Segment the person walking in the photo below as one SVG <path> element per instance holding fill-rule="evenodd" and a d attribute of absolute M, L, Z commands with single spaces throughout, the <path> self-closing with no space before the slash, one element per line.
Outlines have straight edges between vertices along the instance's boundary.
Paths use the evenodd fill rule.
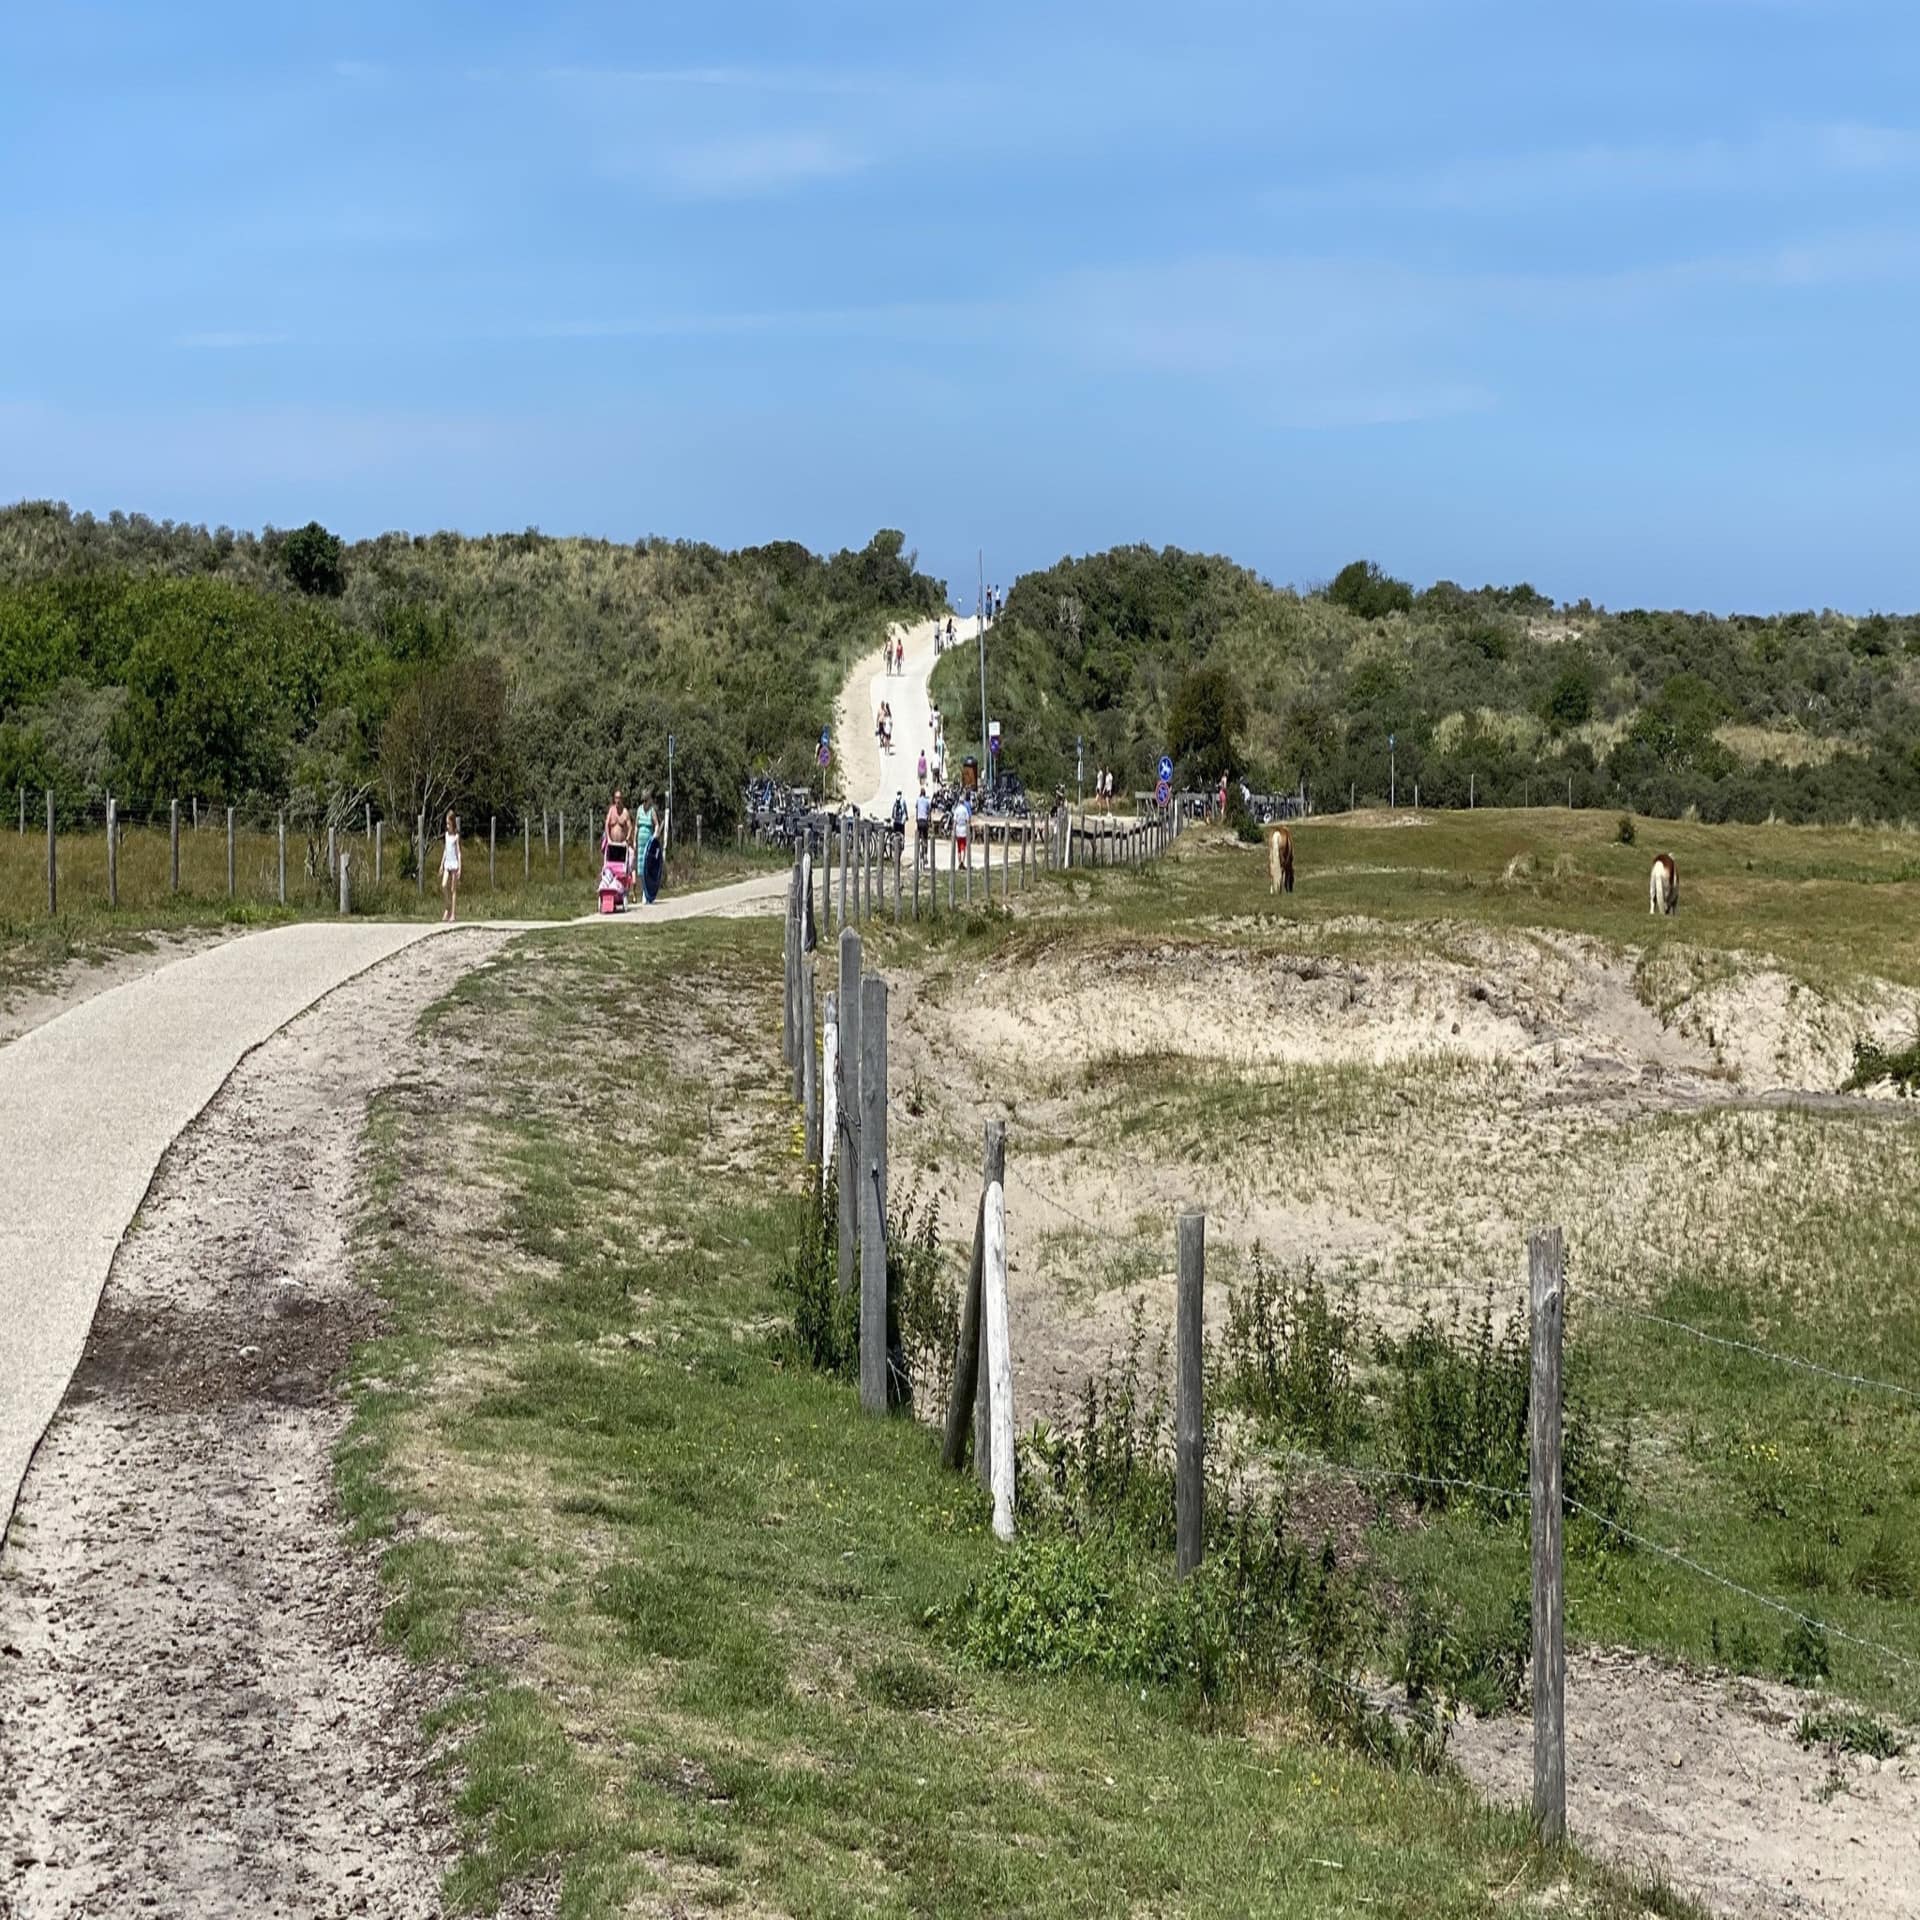
<path fill-rule="evenodd" d="M 639 813 L 634 817 L 631 845 L 640 876 L 643 904 L 652 904 L 658 889 L 658 869 L 663 864 L 656 856 L 657 822 L 651 791 L 643 793 Z"/>
<path fill-rule="evenodd" d="M 971 821 L 971 809 L 964 792 L 957 797 L 953 810 L 952 819 L 955 865 L 963 867 L 969 866 L 968 849 L 969 830 Z"/>
<path fill-rule="evenodd" d="M 927 754 L 923 746 L 918 755 L 917 768 L 917 777 L 920 788 L 924 792 L 926 785 L 928 773 L 928 765 Z"/>
<path fill-rule="evenodd" d="M 931 820 L 931 800 L 926 790 L 924 776 L 915 804 L 916 837 L 915 852 L 916 867 L 924 863 L 930 866 L 931 844 L 930 838 Z"/>
<path fill-rule="evenodd" d="M 456 919 L 458 887 L 461 870 L 461 839 L 456 813 L 451 808 L 446 812 L 444 840 L 440 877 L 445 905 L 442 918 L 445 923 Z"/>

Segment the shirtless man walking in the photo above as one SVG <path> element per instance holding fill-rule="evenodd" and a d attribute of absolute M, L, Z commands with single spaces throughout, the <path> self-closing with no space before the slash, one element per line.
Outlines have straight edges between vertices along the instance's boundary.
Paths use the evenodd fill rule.
<path fill-rule="evenodd" d="M 634 877 L 633 855 L 634 839 L 634 822 L 620 789 L 615 788 L 607 813 L 604 830 L 604 860 L 624 866 L 631 884 Z"/>

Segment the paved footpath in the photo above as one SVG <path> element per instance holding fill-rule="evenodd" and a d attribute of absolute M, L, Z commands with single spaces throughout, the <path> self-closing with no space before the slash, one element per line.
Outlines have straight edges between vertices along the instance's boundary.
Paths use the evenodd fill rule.
<path fill-rule="evenodd" d="M 350 922 L 301 923 L 225 942 L 101 993 L 0 1047 L 0 1542 L 4 1538 L 27 1466 L 77 1367 L 114 1253 L 169 1146 L 219 1089 L 242 1056 L 331 990 L 442 927 L 429 924 Z M 787 877 L 778 872 L 720 888 L 677 895 L 600 924 L 627 930 L 678 919 L 758 910 L 782 896 Z M 554 923 L 466 921 L 507 934 L 542 929 Z"/>

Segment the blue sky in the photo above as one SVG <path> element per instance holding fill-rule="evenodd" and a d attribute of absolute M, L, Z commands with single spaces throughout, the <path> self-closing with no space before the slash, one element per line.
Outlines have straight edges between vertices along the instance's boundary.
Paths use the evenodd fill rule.
<path fill-rule="evenodd" d="M 892 524 L 970 601 L 976 547 L 998 581 L 1066 554 L 1137 539 L 1227 552 L 1279 581 L 1317 581 L 1359 553 L 1415 579 L 1528 580 L 1561 597 L 1724 608 L 1920 606 L 1920 10 L 1905 0 L 1304 1 L 1300 4 L 816 4 L 153 6 L 15 8 L 1 58 L 0 493 L 240 525 L 320 519 L 342 531 L 517 528 L 851 545 Z"/>

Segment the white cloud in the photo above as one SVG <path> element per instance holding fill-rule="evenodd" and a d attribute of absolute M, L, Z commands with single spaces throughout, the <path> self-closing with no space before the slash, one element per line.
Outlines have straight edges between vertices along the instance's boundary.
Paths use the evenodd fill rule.
<path fill-rule="evenodd" d="M 1760 195 L 1808 185 L 1902 178 L 1920 172 L 1920 130 L 1841 123 L 1776 126 L 1739 140 L 1710 139 L 1678 144 L 1595 144 L 1480 156 L 1417 172 L 1399 172 L 1284 185 L 1267 198 L 1278 209 L 1357 208 L 1469 213 L 1497 213 L 1584 201 L 1691 195 Z"/>
<path fill-rule="evenodd" d="M 762 194 L 852 174 L 868 164 L 865 154 L 831 133 L 790 132 L 742 135 L 668 145 L 646 169 L 673 192 L 696 198 L 724 198 Z"/>
<path fill-rule="evenodd" d="M 283 346 L 292 343 L 291 336 L 283 333 L 235 329 L 190 332 L 179 336 L 174 344 L 181 348 L 200 350 L 239 350 Z"/>

